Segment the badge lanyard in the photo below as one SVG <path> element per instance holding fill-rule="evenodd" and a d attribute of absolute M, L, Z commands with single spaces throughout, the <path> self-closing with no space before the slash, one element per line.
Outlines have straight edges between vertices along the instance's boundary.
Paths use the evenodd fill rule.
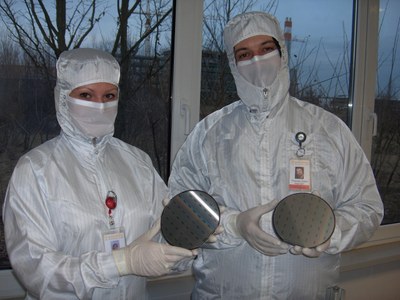
<path fill-rule="evenodd" d="M 305 142 L 306 138 L 306 134 L 303 132 L 298 132 L 295 136 L 295 140 L 298 142 L 299 146 L 299 147 L 296 152 L 297 157 L 303 157 L 305 154 L 305 148 L 301 145 Z"/>
<path fill-rule="evenodd" d="M 298 148 L 295 153 L 296 157 L 290 160 L 289 165 L 289 189 L 292 190 L 311 191 L 311 172 L 310 159 L 306 158 L 306 150 L 303 144 L 306 140 L 307 137 L 305 133 L 300 131 L 295 134 L 295 139 L 298 144 Z"/>
<path fill-rule="evenodd" d="M 111 251 L 125 247 L 126 243 L 125 239 L 124 228 L 120 227 L 116 228 L 113 214 L 113 210 L 117 207 L 117 194 L 111 190 L 107 192 L 105 200 L 105 205 L 108 209 L 108 214 L 109 230 L 103 233 L 104 249 L 105 247 L 106 252 L 111 252 Z"/>
<path fill-rule="evenodd" d="M 115 223 L 114 218 L 112 214 L 112 211 L 116 208 L 117 204 L 117 197 L 114 191 L 108 191 L 105 202 L 105 204 L 108 209 L 108 216 L 110 229 L 114 229 L 115 227 Z"/>

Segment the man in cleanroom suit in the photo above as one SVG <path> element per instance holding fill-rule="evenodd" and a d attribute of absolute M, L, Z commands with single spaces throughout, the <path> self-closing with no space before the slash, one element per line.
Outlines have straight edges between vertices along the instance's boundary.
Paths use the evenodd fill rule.
<path fill-rule="evenodd" d="M 58 121 L 61 127 L 60 135 L 25 154 L 19 161 L 10 180 L 4 204 L 3 216 L 7 249 L 14 272 L 27 291 L 27 299 L 147 299 L 146 288 L 146 277 L 163 275 L 180 269 L 196 255 L 192 251 L 152 241 L 161 226 L 156 221 L 160 216 L 163 200 L 167 194 L 167 187 L 154 168 L 148 154 L 113 137 L 119 92 L 118 87 L 120 68 L 117 61 L 110 54 L 94 49 L 75 49 L 63 52 L 57 62 L 57 83 L 55 89 L 55 101 Z"/>
<path fill-rule="evenodd" d="M 224 232 L 217 236 L 218 242 L 203 247 L 194 263 L 193 270 L 196 281 L 192 299 L 324 299 L 327 288 L 337 283 L 341 252 L 352 248 L 368 240 L 382 221 L 383 207 L 369 162 L 347 126 L 336 116 L 316 106 L 299 100 L 289 95 L 289 75 L 287 51 L 278 21 L 272 16 L 258 11 L 235 16 L 224 29 L 225 48 L 240 100 L 229 105 L 211 114 L 197 124 L 177 154 L 169 181 L 169 187 L 172 195 L 186 189 L 201 189 L 212 195 L 219 204 L 226 207 L 221 217 Z M 271 222 L 272 211 L 278 201 L 289 195 L 300 191 L 315 193 L 328 202 L 335 214 L 336 226 L 330 240 L 312 249 L 289 245 L 279 240 L 274 233 Z M 306 179 L 295 179 L 294 171 L 299 165 L 304 166 Z M 300 142 L 298 133 L 303 133 Z"/>

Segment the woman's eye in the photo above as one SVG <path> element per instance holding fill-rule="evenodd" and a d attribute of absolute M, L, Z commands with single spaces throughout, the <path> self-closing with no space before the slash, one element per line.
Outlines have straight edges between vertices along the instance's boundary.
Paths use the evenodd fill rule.
<path fill-rule="evenodd" d="M 116 99 L 116 94 L 114 94 L 110 93 L 112 94 L 107 94 L 106 97 L 109 101 L 110 100 Z"/>
<path fill-rule="evenodd" d="M 90 99 L 91 95 L 88 93 L 80 93 L 80 95 L 79 96 L 83 99 Z"/>

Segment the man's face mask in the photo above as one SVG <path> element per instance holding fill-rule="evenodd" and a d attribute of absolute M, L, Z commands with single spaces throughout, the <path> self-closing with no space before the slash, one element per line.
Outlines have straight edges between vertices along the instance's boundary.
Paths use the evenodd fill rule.
<path fill-rule="evenodd" d="M 256 86 L 261 87 L 266 87 L 271 85 L 275 79 L 280 69 L 281 63 L 281 58 L 279 54 L 279 50 L 275 50 L 271 52 L 261 56 L 254 56 L 249 60 L 241 61 L 237 62 L 237 67 L 239 72 L 247 81 Z"/>
<path fill-rule="evenodd" d="M 82 133 L 90 137 L 101 137 L 113 132 L 115 119 L 117 114 L 118 106 L 118 100 L 102 103 L 95 102 L 77 99 L 76 98 L 68 97 L 67 101 L 70 113 L 71 119 L 75 126 L 77 126 Z"/>

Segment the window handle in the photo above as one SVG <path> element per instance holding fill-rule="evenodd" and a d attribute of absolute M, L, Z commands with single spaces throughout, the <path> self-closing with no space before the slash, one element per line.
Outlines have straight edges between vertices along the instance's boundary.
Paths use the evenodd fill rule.
<path fill-rule="evenodd" d="M 180 112 L 182 114 L 180 115 L 184 117 L 184 123 L 185 121 L 184 128 L 184 134 L 187 135 L 190 133 L 190 110 L 188 105 L 182 102 Z"/>
<path fill-rule="evenodd" d="M 373 130 L 372 135 L 373 137 L 377 136 L 377 132 L 378 118 L 376 113 L 374 112 L 370 114 L 371 119 L 372 117 L 373 125 Z"/>

